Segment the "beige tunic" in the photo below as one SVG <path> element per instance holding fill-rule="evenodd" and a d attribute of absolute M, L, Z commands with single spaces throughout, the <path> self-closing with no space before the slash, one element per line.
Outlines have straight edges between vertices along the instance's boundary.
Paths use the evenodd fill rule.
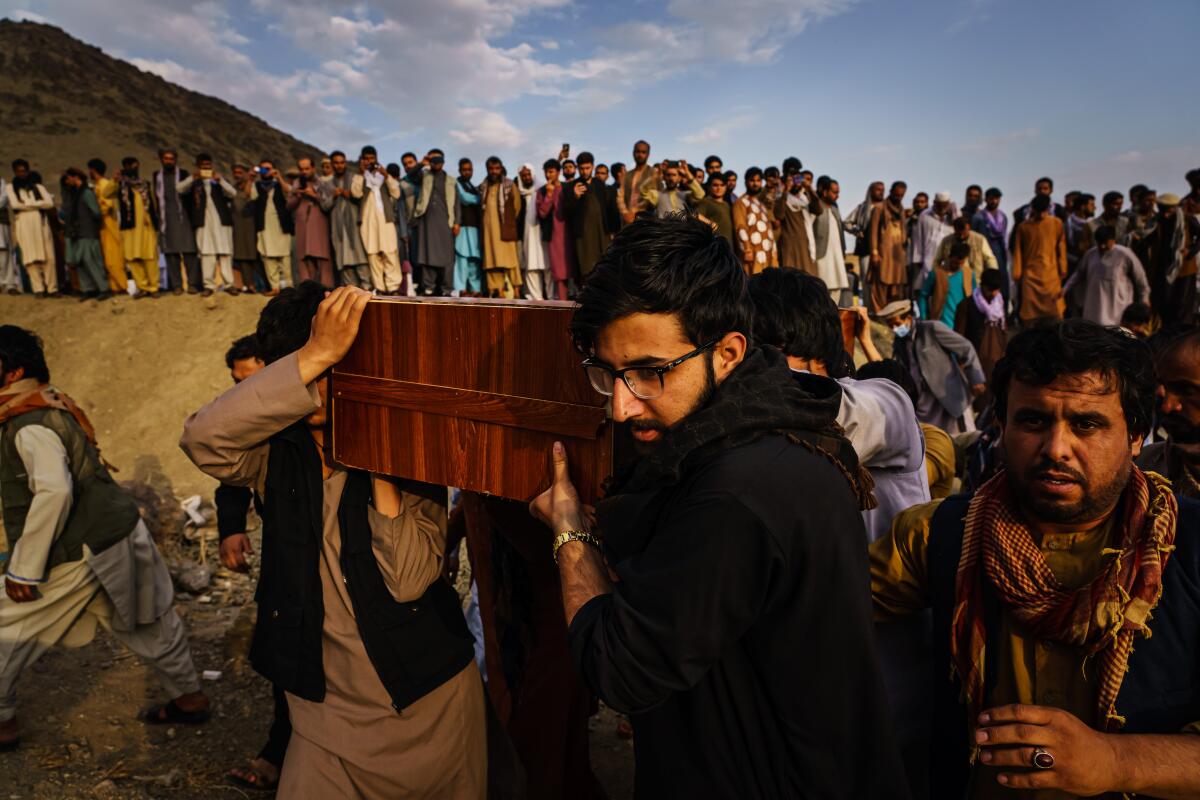
<path fill-rule="evenodd" d="M 265 205 L 264 222 L 263 230 L 258 232 L 257 241 L 259 254 L 265 258 L 279 258 L 290 257 L 292 249 L 292 235 L 285 232 L 278 214 L 273 196 L 276 191 L 283 191 L 277 186 L 273 186 L 268 192 Z M 256 183 L 254 187 L 254 194 L 256 199 L 262 192 Z"/>
<path fill-rule="evenodd" d="M 324 481 L 322 549 L 319 564 L 324 603 L 323 644 L 326 698 L 318 704 L 288 694 L 294 734 L 282 775 L 279 798 L 367 797 L 372 798 L 417 797 L 482 798 L 486 792 L 486 742 L 482 685 L 474 664 L 397 714 L 365 651 L 339 566 L 341 535 L 336 512 L 348 474 L 336 470 Z M 294 354 L 272 364 L 207 405 L 187 421 L 181 446 L 198 466 L 218 480 L 263 489 L 269 448 L 265 438 L 313 412 L 320 405 L 314 386 L 303 386 Z M 445 540 L 445 511 L 436 504 L 405 491 L 399 516 L 391 520 L 369 509 L 374 552 L 390 592 L 401 602 L 419 597 L 440 574 Z"/>

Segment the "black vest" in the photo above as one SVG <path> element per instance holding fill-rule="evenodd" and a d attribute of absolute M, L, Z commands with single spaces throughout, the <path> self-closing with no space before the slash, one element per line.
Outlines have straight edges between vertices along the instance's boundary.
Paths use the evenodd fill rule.
<path fill-rule="evenodd" d="M 271 437 L 264 499 L 261 574 L 256 596 L 258 607 L 256 628 L 249 657 L 256 670 L 278 686 L 304 699 L 320 703 L 325 697 L 322 644 L 324 610 L 319 567 L 323 527 L 322 512 L 323 498 L 320 455 L 303 421 Z M 338 509 L 341 538 L 340 564 L 366 651 L 396 710 L 401 710 L 459 673 L 473 658 L 473 644 L 455 590 L 439 578 L 418 600 L 398 603 L 387 588 L 373 552 L 367 511 L 371 496 L 370 476 L 363 471 L 350 471 Z"/>
<path fill-rule="evenodd" d="M 209 181 L 196 177 L 190 188 L 191 203 L 188 208 L 193 228 L 198 229 L 204 227 L 208 194 L 205 190 L 205 184 Z M 233 217 L 230 199 L 226 195 L 218 182 L 213 181 L 211 193 L 221 226 L 229 227 L 233 226 Z"/>
<path fill-rule="evenodd" d="M 1121 734 L 1174 733 L 1200 719 L 1200 501 L 1177 497 L 1179 504 L 1175 549 L 1163 574 L 1163 593 L 1149 621 L 1151 637 L 1137 639 L 1117 698 L 1116 711 L 1127 719 Z M 964 797 L 970 776 L 965 706 L 960 702 L 960 681 L 950 677 L 950 645 L 956 576 L 970 495 L 958 495 L 945 499 L 932 518 L 927 559 L 933 611 L 934 663 L 934 700 L 931 751 L 931 798 Z M 985 625 L 992 637 L 999 628 L 1000 603 L 985 580 L 983 587 Z M 985 697 L 993 690 L 996 671 L 994 641 L 989 638 L 985 650 Z"/>
<path fill-rule="evenodd" d="M 264 230 L 267 198 L 270 194 L 270 188 L 274 185 L 273 204 L 283 232 L 290 235 L 294 233 L 294 224 L 292 216 L 287 208 L 282 186 L 277 183 L 259 181 L 257 185 L 259 193 L 255 199 L 255 229 L 260 232 Z"/>

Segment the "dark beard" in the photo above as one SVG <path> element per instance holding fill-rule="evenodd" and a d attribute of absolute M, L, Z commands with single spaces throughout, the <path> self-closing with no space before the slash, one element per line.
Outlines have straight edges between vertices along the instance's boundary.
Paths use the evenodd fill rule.
<path fill-rule="evenodd" d="M 695 402 L 680 421 L 685 420 L 693 414 L 708 405 L 715 394 L 717 387 L 714 369 L 710 358 L 705 358 L 705 383 Z M 664 434 L 671 428 L 658 420 L 632 420 L 626 423 L 630 431 L 645 430 L 654 430 Z M 634 448 L 640 455 L 645 455 L 654 450 L 663 440 L 661 436 L 655 442 L 640 442 L 636 440 L 632 440 Z"/>
<path fill-rule="evenodd" d="M 1021 509 L 1030 517 L 1047 522 L 1062 524 L 1075 523 L 1084 523 L 1098 519 L 1116 506 L 1129 481 L 1133 466 L 1132 461 L 1126 462 L 1124 467 L 1108 482 L 1093 488 L 1082 473 L 1044 460 L 1024 475 L 1010 469 L 1009 477 L 1012 483 L 1013 495 Z M 1074 504 L 1047 502 L 1037 497 L 1029 488 L 1042 471 L 1052 470 L 1069 475 L 1082 488 L 1083 498 Z"/>

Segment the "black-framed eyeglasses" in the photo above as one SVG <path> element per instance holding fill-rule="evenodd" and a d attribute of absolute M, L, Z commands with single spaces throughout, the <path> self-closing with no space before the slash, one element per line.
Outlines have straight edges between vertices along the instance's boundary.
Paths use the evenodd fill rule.
<path fill-rule="evenodd" d="M 582 364 L 591 384 L 596 391 L 605 396 L 613 396 L 616 380 L 621 378 L 634 396 L 645 401 L 659 398 L 664 392 L 664 375 L 688 360 L 714 347 L 720 340 L 714 340 L 666 364 L 654 366 L 637 366 L 616 370 L 605 364 L 590 358 L 585 360 Z"/>

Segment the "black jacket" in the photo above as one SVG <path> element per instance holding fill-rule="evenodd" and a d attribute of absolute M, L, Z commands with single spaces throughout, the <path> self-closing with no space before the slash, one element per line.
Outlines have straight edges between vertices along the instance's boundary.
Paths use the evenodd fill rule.
<path fill-rule="evenodd" d="M 320 703 L 325 695 L 322 648 L 324 610 L 319 564 L 321 550 L 323 497 L 320 456 L 302 421 L 271 437 L 263 504 L 263 534 L 261 572 L 256 598 L 259 612 L 250 655 L 253 667 L 279 687 L 305 699 Z M 370 499 L 370 475 L 354 470 L 348 476 L 337 514 L 342 537 L 340 563 L 366 652 L 398 711 L 403 709 L 460 672 L 473 658 L 473 640 L 467 629 L 456 592 L 443 579 L 436 580 L 417 601 L 398 603 L 389 592 L 373 553 L 367 512 Z"/>
<path fill-rule="evenodd" d="M 569 630 L 571 647 L 588 686 L 610 706 L 630 714 L 635 732 L 636 798 L 907 798 L 907 791 L 873 643 L 865 529 L 850 483 L 828 459 L 774 432 L 687 469 L 678 484 L 655 493 L 642 507 L 601 508 L 600 524 L 610 562 L 620 578 L 612 594 L 591 599 L 576 615 Z"/>

